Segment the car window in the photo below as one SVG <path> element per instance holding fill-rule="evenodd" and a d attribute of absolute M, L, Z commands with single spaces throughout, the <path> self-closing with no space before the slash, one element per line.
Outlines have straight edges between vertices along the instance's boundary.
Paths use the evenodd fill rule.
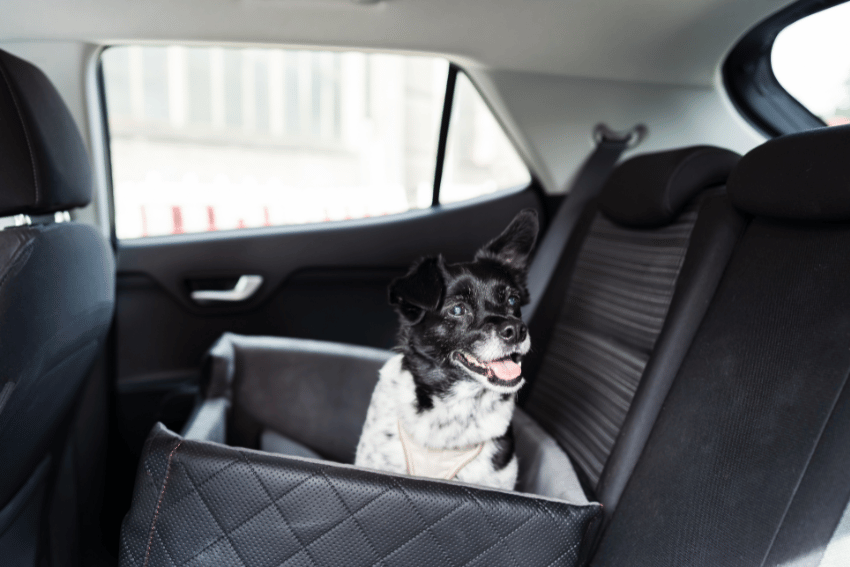
<path fill-rule="evenodd" d="M 850 32 L 850 4 L 843 4 L 816 13 L 795 22 L 780 32 L 776 38 L 771 54 L 771 64 L 777 80 L 785 90 L 828 125 L 850 124 Z"/>
<path fill-rule="evenodd" d="M 435 165 L 449 66 L 442 58 L 391 54 L 273 49 L 165 46 L 117 46 L 104 50 L 102 61 L 109 132 L 117 237 L 128 238 L 375 217 L 432 205 Z M 528 181 L 528 172 L 516 156 L 499 127 L 467 79 L 462 78 L 455 101 L 441 201 L 454 202 Z"/>
<path fill-rule="evenodd" d="M 458 73 L 446 149 L 446 155 L 440 192 L 440 203 L 448 203 L 462 201 L 499 190 L 528 184 L 530 180 L 529 172 L 493 115 L 465 73 Z"/>

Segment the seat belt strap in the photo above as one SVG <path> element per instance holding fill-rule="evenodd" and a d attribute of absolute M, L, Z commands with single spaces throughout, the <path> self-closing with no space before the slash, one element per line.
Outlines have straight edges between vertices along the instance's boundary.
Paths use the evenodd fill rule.
<path fill-rule="evenodd" d="M 624 134 L 610 130 L 605 124 L 598 124 L 594 130 L 595 148 L 585 161 L 576 176 L 571 188 L 552 219 L 545 236 L 539 244 L 528 274 L 528 288 L 530 295 L 530 302 L 523 309 L 523 316 L 526 321 L 532 321 L 540 307 L 545 291 L 551 282 L 579 218 L 588 202 L 597 196 L 613 170 L 618 160 L 624 151 L 635 146 L 645 138 L 648 129 L 643 125 L 638 125 Z"/>

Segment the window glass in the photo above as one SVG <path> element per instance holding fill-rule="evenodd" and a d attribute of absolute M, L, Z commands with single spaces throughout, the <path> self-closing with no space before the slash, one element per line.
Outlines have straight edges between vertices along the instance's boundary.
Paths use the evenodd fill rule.
<path fill-rule="evenodd" d="M 850 124 L 850 31 L 850 4 L 842 4 L 814 14 L 792 24 L 779 33 L 775 41 L 771 55 L 771 62 L 776 78 L 784 89 L 828 125 Z"/>
<path fill-rule="evenodd" d="M 440 203 L 448 203 L 466 200 L 499 190 L 529 184 L 530 178 L 528 170 L 480 95 L 464 73 L 458 73 L 446 150 L 446 155 L 440 191 Z"/>
<path fill-rule="evenodd" d="M 110 135 L 117 236 L 125 238 L 359 218 L 395 213 L 431 205 L 438 138 L 448 67 L 443 59 L 383 54 L 170 46 L 166 47 L 130 46 L 107 48 L 102 57 Z M 460 166 L 451 172 L 449 197 L 482 180 Z"/>

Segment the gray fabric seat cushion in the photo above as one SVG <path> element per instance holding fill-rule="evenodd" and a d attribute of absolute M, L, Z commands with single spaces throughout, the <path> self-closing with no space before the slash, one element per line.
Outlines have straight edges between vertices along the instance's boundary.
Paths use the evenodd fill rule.
<path fill-rule="evenodd" d="M 582 488 L 572 463 L 567 455 L 553 438 L 522 410 L 517 407 L 513 420 L 515 447 L 519 468 L 517 491 L 553 498 L 581 505 L 588 504 L 587 496 Z"/>
<path fill-rule="evenodd" d="M 263 451 L 285 455 L 322 460 L 321 456 L 313 450 L 302 444 L 274 431 L 266 428 L 262 433 L 260 439 L 260 449 Z"/>

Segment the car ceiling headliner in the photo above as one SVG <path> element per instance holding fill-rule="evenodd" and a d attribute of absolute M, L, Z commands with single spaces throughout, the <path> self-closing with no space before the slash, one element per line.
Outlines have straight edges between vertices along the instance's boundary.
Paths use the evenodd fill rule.
<path fill-rule="evenodd" d="M 719 62 L 742 34 L 760 20 L 789 4 L 788 0 L 384 0 L 374 4 L 360 4 L 347 0 L 14 0 L 3 1 L 0 37 L 5 40 L 84 40 L 105 43 L 131 41 L 269 43 L 443 53 L 461 62 L 490 68 L 631 81 L 688 85 L 712 85 Z"/>

